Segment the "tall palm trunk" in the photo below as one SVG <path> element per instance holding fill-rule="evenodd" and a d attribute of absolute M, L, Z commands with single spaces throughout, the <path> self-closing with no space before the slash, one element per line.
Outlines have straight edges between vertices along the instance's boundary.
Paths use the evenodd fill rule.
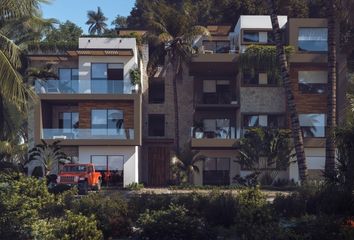
<path fill-rule="evenodd" d="M 335 40 L 336 32 L 335 9 L 334 0 L 327 0 L 328 31 L 328 68 L 327 107 L 327 116 L 326 139 L 326 150 L 325 171 L 326 175 L 333 178 L 335 167 L 335 145 L 333 137 L 334 135 L 334 129 L 336 125 L 336 66 L 337 62 L 336 55 L 336 38 Z"/>
<path fill-rule="evenodd" d="M 289 75 L 289 71 L 287 65 L 287 61 L 281 37 L 280 29 L 278 20 L 275 10 L 276 12 L 275 0 L 269 0 L 269 4 L 271 12 L 271 19 L 273 31 L 275 38 L 276 45 L 277 51 L 277 58 L 279 62 L 281 70 L 281 75 L 284 86 L 286 92 L 287 102 L 288 109 L 290 113 L 290 116 L 292 135 L 294 143 L 298 166 L 300 180 L 302 184 L 307 181 L 307 167 L 303 143 L 303 139 L 296 107 L 294 96 L 292 92 L 290 79 Z"/>
<path fill-rule="evenodd" d="M 4 104 L 2 96 L 0 94 L 0 141 L 5 140 L 4 137 L 5 123 L 4 108 Z"/>
<path fill-rule="evenodd" d="M 180 150 L 179 143 L 179 115 L 178 117 L 179 112 L 178 99 L 177 80 L 177 73 L 178 72 L 174 71 L 173 76 L 173 96 L 174 112 L 175 124 L 174 128 L 175 134 L 175 151 L 176 155 L 179 155 Z"/>

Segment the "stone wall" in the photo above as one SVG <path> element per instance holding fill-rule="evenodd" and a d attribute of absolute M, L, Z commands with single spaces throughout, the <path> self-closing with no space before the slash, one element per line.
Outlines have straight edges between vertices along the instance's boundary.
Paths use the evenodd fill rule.
<path fill-rule="evenodd" d="M 241 87 L 240 92 L 240 104 L 242 113 L 284 113 L 286 110 L 286 103 L 285 92 L 283 87 L 265 87 Z"/>

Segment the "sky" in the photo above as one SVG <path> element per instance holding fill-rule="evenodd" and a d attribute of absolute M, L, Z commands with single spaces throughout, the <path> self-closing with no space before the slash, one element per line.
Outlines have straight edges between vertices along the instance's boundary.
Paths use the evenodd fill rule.
<path fill-rule="evenodd" d="M 86 34 L 89 26 L 84 23 L 87 21 L 87 10 L 93 10 L 97 11 L 97 7 L 100 6 L 103 12 L 108 19 L 107 24 L 111 27 L 111 23 L 117 15 L 128 16 L 135 3 L 135 0 L 52 0 L 52 4 L 43 4 L 41 6 L 44 18 L 55 18 L 62 22 L 69 20 L 80 26 L 83 30 Z"/>

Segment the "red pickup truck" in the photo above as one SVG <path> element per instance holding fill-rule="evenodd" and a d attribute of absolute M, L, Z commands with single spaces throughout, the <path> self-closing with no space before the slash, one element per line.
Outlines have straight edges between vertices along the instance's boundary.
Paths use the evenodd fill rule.
<path fill-rule="evenodd" d="M 59 174 L 57 178 L 57 184 L 63 184 L 73 186 L 77 185 L 79 194 L 87 194 L 88 190 L 90 189 L 99 191 L 101 188 L 102 178 L 101 173 L 97 172 L 93 164 L 88 163 L 86 164 L 65 164 L 62 170 Z"/>

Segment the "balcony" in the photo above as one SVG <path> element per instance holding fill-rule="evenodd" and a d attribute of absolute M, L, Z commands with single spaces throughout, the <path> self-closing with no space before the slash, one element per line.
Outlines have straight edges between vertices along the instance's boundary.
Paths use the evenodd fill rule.
<path fill-rule="evenodd" d="M 196 93 L 195 106 L 196 109 L 201 109 L 201 110 L 205 109 L 214 110 L 216 107 L 217 109 L 224 108 L 239 108 L 239 103 L 235 95 L 233 94 L 229 91 L 223 91 L 225 92 L 209 93 Z"/>
<path fill-rule="evenodd" d="M 60 140 L 68 140 L 66 139 L 73 140 L 134 140 L 134 129 L 42 129 L 42 139 L 47 140 L 53 140 L 51 139 Z"/>
<path fill-rule="evenodd" d="M 134 93 L 133 88 L 130 81 L 118 80 L 45 80 L 47 81 L 39 80 L 35 80 L 35 89 L 37 94 L 130 94 Z"/>
<path fill-rule="evenodd" d="M 236 129 L 235 127 L 231 127 L 217 128 L 216 130 L 212 131 L 206 131 L 199 127 L 192 127 L 191 130 L 191 135 L 192 139 L 191 144 L 192 148 L 235 148 L 237 145 Z"/>

